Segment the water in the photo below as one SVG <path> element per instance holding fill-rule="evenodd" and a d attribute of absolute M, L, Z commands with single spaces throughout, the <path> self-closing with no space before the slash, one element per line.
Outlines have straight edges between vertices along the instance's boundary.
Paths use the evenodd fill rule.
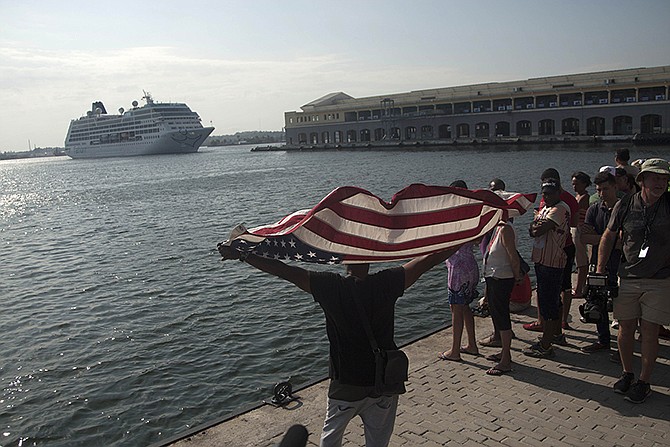
<path fill-rule="evenodd" d="M 387 200 L 402 187 L 415 182 L 444 185 L 460 177 L 472 188 L 486 186 L 492 177 L 503 177 L 511 191 L 536 192 L 539 173 L 550 165 L 559 169 L 567 186 L 571 172 L 578 169 L 593 174 L 600 166 L 613 163 L 614 146 L 571 148 L 529 146 L 439 151 L 251 153 L 249 145 L 231 148 L 203 148 L 198 154 L 98 160 L 43 159 L 0 162 L 0 300 L 0 446 L 148 445 L 270 397 L 273 384 L 290 377 L 295 388 L 327 373 L 327 347 L 323 316 L 311 297 L 292 286 L 236 262 L 220 263 L 215 247 L 238 222 L 252 226 L 270 223 L 295 210 L 310 207 L 338 185 L 361 186 Z M 450 321 L 445 291 L 446 271 L 439 267 L 425 275 L 398 304 L 397 341 L 401 343 Z M 634 148 L 634 157 L 670 156 L 670 148 Z M 518 219 L 520 252 L 528 254 L 529 242 L 525 232 L 530 216 Z"/>

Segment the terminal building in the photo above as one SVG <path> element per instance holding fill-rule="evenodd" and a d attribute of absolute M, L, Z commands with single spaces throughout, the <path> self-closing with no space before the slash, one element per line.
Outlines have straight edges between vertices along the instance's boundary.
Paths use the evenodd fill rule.
<path fill-rule="evenodd" d="M 488 143 L 603 140 L 625 140 L 640 137 L 652 137 L 670 133 L 670 66 L 660 66 L 535 78 L 520 81 L 498 82 L 422 90 L 372 97 L 354 98 L 342 92 L 331 93 L 302 106 L 300 111 L 285 112 L 286 141 L 288 146 L 318 148 L 388 146 L 408 144 L 424 145 Z"/>

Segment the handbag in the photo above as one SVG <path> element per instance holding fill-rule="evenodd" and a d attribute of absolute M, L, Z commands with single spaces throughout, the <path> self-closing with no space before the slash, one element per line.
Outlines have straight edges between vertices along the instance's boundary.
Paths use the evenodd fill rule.
<path fill-rule="evenodd" d="M 399 349 L 387 350 L 379 347 L 373 333 L 364 308 L 357 295 L 354 292 L 354 300 L 358 308 L 362 323 L 371 346 L 375 360 L 375 393 L 380 395 L 397 394 L 402 394 L 406 392 L 404 382 L 408 380 L 409 359 L 405 353 Z"/>

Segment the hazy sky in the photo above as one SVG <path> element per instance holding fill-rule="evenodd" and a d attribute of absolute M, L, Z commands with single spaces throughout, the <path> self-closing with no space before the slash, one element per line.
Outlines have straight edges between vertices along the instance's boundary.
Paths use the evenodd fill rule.
<path fill-rule="evenodd" d="M 230 1 L 183 0 L 140 1 L 0 0 L 0 151 L 28 149 L 28 139 L 36 146 L 62 146 L 70 120 L 82 116 L 96 99 L 103 101 L 109 113 L 140 99 L 144 88 L 158 101 L 184 102 L 201 115 L 204 124 L 213 123 L 216 135 L 248 130 L 281 130 L 284 114 L 328 93 L 340 90 L 358 98 L 413 90 L 583 72 L 670 64 L 670 0 L 490 0 L 398 1 L 394 0 Z"/>

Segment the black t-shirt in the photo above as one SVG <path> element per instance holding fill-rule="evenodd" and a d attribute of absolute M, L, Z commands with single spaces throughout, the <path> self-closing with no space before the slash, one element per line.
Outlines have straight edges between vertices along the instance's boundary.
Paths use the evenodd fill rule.
<path fill-rule="evenodd" d="M 330 343 L 330 367 L 329 376 L 337 385 L 352 385 L 356 387 L 374 387 L 375 368 L 374 356 L 356 304 L 353 300 L 356 298 L 361 300 L 379 347 L 386 349 L 397 349 L 394 340 L 394 308 L 396 299 L 404 294 L 404 268 L 398 267 L 371 274 L 362 280 L 327 272 L 310 272 L 310 284 L 312 295 L 322 308 L 325 314 L 327 335 Z M 356 400 L 361 399 L 347 399 L 329 393 L 331 397 L 344 400 Z"/>

